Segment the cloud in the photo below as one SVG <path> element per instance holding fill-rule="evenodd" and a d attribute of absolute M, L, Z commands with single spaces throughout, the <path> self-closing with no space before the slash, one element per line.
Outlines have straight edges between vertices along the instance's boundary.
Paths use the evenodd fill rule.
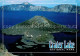
<path fill-rule="evenodd" d="M 15 1 L 5 1 L 7 2 L 11 2 L 9 3 L 13 2 L 12 3 Z"/>
<path fill-rule="evenodd" d="M 0 1 L 0 3 L 2 2 L 4 1 Z"/>
<path fill-rule="evenodd" d="M 26 2 L 30 2 L 28 3 L 35 4 L 36 2 L 36 5 L 41 3 L 44 4 L 49 4 L 47 3 L 51 4 L 50 3 L 56 4 L 54 3 L 60 3 L 58 4 L 63 3 L 67 3 L 65 4 L 69 3 L 67 4 L 73 3 L 77 3 L 75 2 L 79 3 L 80 0 L 76 0 L 78 1 L 74 0 L 72 2 L 72 0 L 0 0 L 0 4 L 1 6 L 1 1 L 3 2 L 4 1 L 4 3 L 5 5 L 10 4 L 20 4 Z"/>

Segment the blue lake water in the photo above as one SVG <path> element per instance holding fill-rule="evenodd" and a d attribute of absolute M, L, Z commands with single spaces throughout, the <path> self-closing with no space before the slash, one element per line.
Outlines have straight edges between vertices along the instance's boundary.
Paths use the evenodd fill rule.
<path fill-rule="evenodd" d="M 20 23 L 33 17 L 37 15 L 43 16 L 56 23 L 67 25 L 75 25 L 76 24 L 76 13 L 62 13 L 48 12 L 43 12 L 35 11 L 37 12 L 31 11 L 33 12 L 28 11 L 26 12 L 22 11 L 18 12 L 12 11 L 14 12 L 8 11 L 7 13 L 5 10 L 4 15 L 4 24 L 7 25 L 14 25 Z M 80 21 L 79 17 L 80 19 L 80 14 L 77 15 L 78 17 L 78 21 L 77 19 L 78 23 L 78 26 L 80 24 L 79 20 Z M 1 19 L 2 15 L 0 12 L 0 22 L 1 24 Z"/>
<path fill-rule="evenodd" d="M 8 25 L 12 26 L 16 24 L 20 23 L 33 17 L 37 15 L 46 17 L 48 19 L 56 23 L 66 25 L 76 25 L 76 13 L 59 13 L 51 12 L 47 12 L 35 11 L 37 12 L 33 11 L 32 12 L 28 11 L 26 12 L 22 11 L 18 12 L 20 11 L 12 11 L 14 12 L 8 11 L 9 12 L 5 11 L 4 14 L 4 20 L 3 18 L 4 22 L 4 25 Z M 66 38 L 68 40 L 73 38 L 74 39 L 75 39 L 75 35 L 71 36 L 73 35 L 68 35 L 63 33 L 60 33 L 53 35 L 57 38 L 55 39 L 60 41 L 61 39 L 65 40 Z M 16 41 L 16 40 L 20 38 L 20 36 L 7 36 L 5 35 L 4 37 L 5 43 L 12 43 Z M 78 14 L 77 16 L 78 18 L 77 19 L 78 23 L 77 21 L 78 25 L 78 29 L 80 29 L 80 21 L 79 23 L 80 19 L 80 14 Z M 2 16 L 2 14 L 0 11 L 0 30 L 2 26 L 1 27 L 2 23 L 2 18 L 1 20 Z M 0 40 L 1 38 L 1 33 L 0 35 Z M 61 37 L 64 36 L 65 36 L 65 38 Z"/>

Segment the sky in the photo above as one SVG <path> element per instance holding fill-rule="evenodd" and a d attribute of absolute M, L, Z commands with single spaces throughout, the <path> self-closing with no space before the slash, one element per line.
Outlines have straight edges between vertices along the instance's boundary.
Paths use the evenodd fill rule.
<path fill-rule="evenodd" d="M 80 0 L 0 0 L 0 6 L 4 5 L 17 4 L 21 4 L 25 2 L 28 2 L 37 6 L 44 6 L 51 7 L 61 4 L 73 4 L 78 3 L 79 7 L 80 5 Z"/>

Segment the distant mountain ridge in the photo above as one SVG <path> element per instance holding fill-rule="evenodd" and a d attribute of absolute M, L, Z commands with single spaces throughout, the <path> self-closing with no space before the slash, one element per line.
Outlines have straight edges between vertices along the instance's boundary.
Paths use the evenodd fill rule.
<path fill-rule="evenodd" d="M 52 8 L 49 8 L 44 6 L 36 6 L 27 2 L 26 3 L 22 3 L 22 4 L 12 4 L 12 5 L 6 5 L 6 6 L 4 6 L 4 9 L 5 11 L 53 11 L 53 12 L 63 12 L 63 13 L 76 13 L 76 11 L 77 11 L 77 13 L 79 13 L 80 14 L 80 6 L 77 6 L 77 8 L 76 8 L 76 5 L 71 5 L 71 4 L 61 4 L 61 5 L 58 5 Z M 2 10 L 2 7 L 0 7 L 0 10 Z M 77 9 L 77 10 L 76 10 Z"/>
<path fill-rule="evenodd" d="M 7 11 L 45 11 L 49 8 L 42 6 L 36 6 L 29 3 L 23 3 L 21 4 L 16 4 L 8 5 L 4 6 L 4 10 Z M 0 6 L 0 11 L 2 9 Z"/>
<path fill-rule="evenodd" d="M 73 5 L 69 4 L 62 4 L 57 6 L 56 6 L 53 8 L 49 10 L 52 11 L 59 12 L 72 13 L 77 13 L 75 12 L 80 13 L 80 6 Z"/>

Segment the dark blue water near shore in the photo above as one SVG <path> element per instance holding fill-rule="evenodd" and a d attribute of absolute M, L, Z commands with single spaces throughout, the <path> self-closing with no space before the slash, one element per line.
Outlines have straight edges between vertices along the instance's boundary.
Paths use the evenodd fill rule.
<path fill-rule="evenodd" d="M 63 24 L 63 25 L 75 25 L 76 24 L 76 13 L 55 13 L 55 12 L 40 12 L 40 11 L 36 11 L 36 12 L 34 11 L 33 12 L 30 12 L 30 11 L 24 12 L 24 11 L 20 11 L 19 13 L 18 11 L 13 11 L 13 12 L 9 11 L 8 12 L 5 11 L 4 13 L 4 25 L 10 25 L 10 26 L 13 26 L 13 25 L 23 22 L 23 21 L 27 20 L 37 15 L 39 15 L 39 16 L 43 16 L 54 22 L 59 24 Z M 69 39 L 75 39 L 75 35 L 68 35 L 68 34 L 64 34 L 64 33 L 57 33 L 57 34 L 54 34 L 56 42 L 58 40 L 58 41 L 69 40 Z M 21 36 L 8 36 L 6 35 L 4 36 L 5 43 L 8 43 L 9 44 L 9 43 L 12 43 L 15 42 L 17 39 L 19 39 Z M 77 23 L 78 23 L 78 29 L 80 29 L 80 22 L 79 21 L 80 21 L 80 14 L 77 15 L 78 18 L 77 21 L 78 21 Z M 0 11 L 0 30 L 2 26 L 1 25 L 2 25 L 2 19 L 1 18 L 3 17 L 1 16 L 2 15 Z M 0 39 L 1 39 L 1 34 L 0 34 Z M 65 36 L 63 37 L 63 36 Z M 64 37 L 65 37 L 65 38 Z"/>

